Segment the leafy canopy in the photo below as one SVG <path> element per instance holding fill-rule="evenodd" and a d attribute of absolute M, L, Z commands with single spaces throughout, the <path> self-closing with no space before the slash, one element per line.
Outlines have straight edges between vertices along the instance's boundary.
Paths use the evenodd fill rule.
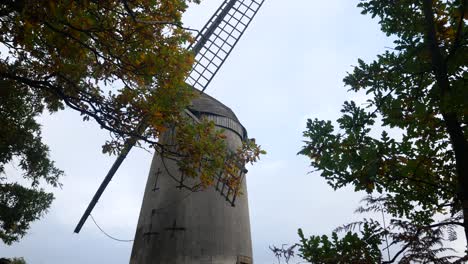
<path fill-rule="evenodd" d="M 184 81 L 193 63 L 193 54 L 186 48 L 192 40 L 191 33 L 182 26 L 181 17 L 189 2 L 200 2 L 195 0 L 49 1 L 8 0 L 0 2 L 0 201 L 0 239 L 9 244 L 20 239 L 29 227 L 30 222 L 41 217 L 52 202 L 53 195 L 42 190 L 41 184 L 59 186 L 59 177 L 63 175 L 50 158 L 48 147 L 42 142 L 40 126 L 35 119 L 45 111 L 54 113 L 67 107 L 80 112 L 84 120 L 94 120 L 104 129 L 110 131 L 112 137 L 103 145 L 103 152 L 113 154 L 121 152 L 126 141 L 131 138 L 149 143 L 158 151 L 163 152 L 166 147 L 158 143 L 159 136 L 171 127 L 184 132 L 178 133 L 179 153 L 171 153 L 178 158 L 187 175 L 195 178 L 199 177 L 204 187 L 209 186 L 215 170 L 225 169 L 239 158 L 256 160 L 260 151 L 257 145 L 250 145 L 230 161 L 226 156 L 212 156 L 227 149 L 221 131 L 216 130 L 212 123 L 203 120 L 199 123 L 187 122 L 184 110 L 196 94 Z M 5 164 L 17 162 L 25 178 L 31 181 L 31 186 L 22 186 L 11 181 L 5 173 Z"/>
<path fill-rule="evenodd" d="M 352 101 L 345 102 L 341 111 L 343 116 L 337 120 L 338 131 L 330 120 L 308 119 L 305 133 L 305 145 L 299 153 L 310 157 L 312 166 L 321 172 L 322 176 L 335 190 L 351 184 L 358 191 L 364 191 L 378 197 L 370 198 L 370 211 L 383 211 L 392 217 L 391 223 L 385 232 L 378 233 L 381 239 L 393 228 L 408 231 L 407 237 L 395 235 L 391 244 L 399 244 L 405 249 L 397 254 L 404 254 L 415 248 L 423 233 L 430 238 L 438 237 L 440 242 L 442 237 L 433 233 L 441 225 L 448 227 L 463 226 L 467 235 L 468 226 L 468 110 L 467 65 L 468 60 L 466 16 L 466 1 L 443 1 L 421 0 L 387 1 L 363 0 L 358 4 L 363 13 L 378 17 L 382 31 L 396 39 L 394 48 L 378 55 L 376 60 L 367 63 L 359 59 L 356 67 L 343 80 L 350 91 L 358 92 L 363 91 L 368 95 L 367 103 L 361 106 Z M 450 219 L 437 224 L 434 216 L 440 213 Z M 426 250 L 418 256 L 431 254 Z M 376 128 L 381 131 L 380 136 L 376 132 Z"/>
<path fill-rule="evenodd" d="M 298 232 L 300 239 L 301 246 L 299 250 L 300 256 L 311 263 L 324 264 L 339 264 L 356 263 L 367 264 L 380 263 L 382 256 L 378 246 L 381 242 L 379 237 L 373 235 L 372 228 L 367 222 L 360 233 L 361 237 L 356 233 L 348 231 L 343 238 L 339 238 L 336 232 L 332 232 L 331 242 L 327 235 L 317 236 L 305 237 L 301 228 Z"/>

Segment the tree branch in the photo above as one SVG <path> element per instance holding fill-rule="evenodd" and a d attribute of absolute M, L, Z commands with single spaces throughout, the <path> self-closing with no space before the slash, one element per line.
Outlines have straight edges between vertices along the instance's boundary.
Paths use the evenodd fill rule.
<path fill-rule="evenodd" d="M 453 221 L 446 221 L 448 222 L 443 222 L 418 228 L 416 232 L 413 237 L 417 239 L 413 240 L 413 241 L 417 240 L 418 237 L 423 230 L 428 229 L 449 225 L 453 225 L 464 226 L 464 224 L 459 222 Z M 398 257 L 412 245 L 412 241 L 410 241 L 401 248 L 394 256 L 391 260 L 387 261 L 383 261 L 382 264 L 387 264 L 394 263 Z"/>
<path fill-rule="evenodd" d="M 183 27 L 180 22 L 166 21 L 145 21 L 138 19 L 133 11 L 128 4 L 129 3 L 125 0 L 121 0 L 121 1 L 123 4 L 125 9 L 134 22 L 149 25 L 170 25 L 175 26 L 181 29 L 183 29 L 189 31 L 193 31 L 199 33 L 199 30 L 193 29 L 187 27 Z"/>
<path fill-rule="evenodd" d="M 108 125 L 102 119 L 99 115 L 88 110 L 81 108 L 72 102 L 70 99 L 77 100 L 79 99 L 74 98 L 67 95 L 58 87 L 46 81 L 38 81 L 29 79 L 25 77 L 14 75 L 10 73 L 0 71 L 0 76 L 9 79 L 18 81 L 26 85 L 51 92 L 59 97 L 64 101 L 66 105 L 75 110 L 91 117 L 103 128 L 116 134 L 122 136 L 127 136 L 134 137 L 140 140 L 142 140 L 150 144 L 158 146 L 162 148 L 164 146 L 159 143 L 155 141 L 149 139 L 145 137 L 140 134 L 133 132 L 126 131 L 112 127 Z"/>
<path fill-rule="evenodd" d="M 430 51 L 431 61 L 433 70 L 436 80 L 436 85 L 440 91 L 440 98 L 439 105 L 445 124 L 445 126 L 450 137 L 451 143 L 455 154 L 457 177 L 459 189 L 460 199 L 462 205 L 464 217 L 464 229 L 466 239 L 468 243 L 468 143 L 456 114 L 450 108 L 447 104 L 452 96 L 450 84 L 447 71 L 447 64 L 441 53 L 437 39 L 433 11 L 433 0 L 423 0 L 423 9 L 425 25 L 425 39 Z"/>

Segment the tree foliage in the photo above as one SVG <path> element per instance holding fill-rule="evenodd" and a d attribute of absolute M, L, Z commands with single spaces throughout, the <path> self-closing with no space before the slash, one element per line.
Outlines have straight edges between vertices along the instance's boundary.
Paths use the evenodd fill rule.
<path fill-rule="evenodd" d="M 300 229 L 299 234 L 301 239 L 299 251 L 301 256 L 312 263 L 378 263 L 387 264 L 396 262 L 401 263 L 464 263 L 468 260 L 467 256 L 461 257 L 451 248 L 445 245 L 446 241 L 457 241 L 457 234 L 456 227 L 460 226 L 461 214 L 459 214 L 429 225 L 423 225 L 407 219 L 393 218 L 387 223 L 368 218 L 340 226 L 332 233 L 331 240 L 325 235 L 306 238 Z M 367 213 L 371 212 L 375 215 L 380 214 L 385 211 L 385 197 L 375 198 L 370 195 L 361 201 L 366 204 L 357 208 L 356 213 Z M 347 232 L 340 237 L 339 232 Z M 358 233 L 353 231 L 357 229 Z"/>
<path fill-rule="evenodd" d="M 419 237 L 424 233 L 429 238 L 436 239 L 436 230 L 442 225 L 448 227 L 463 226 L 468 240 L 468 93 L 467 85 L 468 38 L 466 1 L 443 1 L 421 0 L 387 1 L 363 0 L 358 4 L 364 14 L 369 14 L 378 18 L 383 32 L 395 38 L 393 49 L 377 56 L 376 60 L 369 63 L 359 60 L 357 66 L 344 79 L 344 83 L 354 92 L 364 91 L 369 98 L 363 107 L 352 101 L 345 102 L 341 111 L 343 115 L 337 121 L 339 132 L 331 122 L 316 119 L 307 121 L 307 129 L 304 133 L 305 145 L 299 153 L 311 158 L 311 166 L 315 167 L 335 190 L 351 184 L 357 191 L 365 191 L 376 196 L 370 199 L 371 205 L 378 202 L 380 209 L 391 216 L 396 229 L 400 228 L 401 233 L 414 238 L 411 243 L 401 235 L 399 239 L 395 233 L 394 243 L 406 249 L 417 247 L 412 242 L 425 242 Z M 434 217 L 437 213 L 445 215 L 448 219 L 438 223 Z M 426 247 L 426 251 L 420 250 L 418 254 L 430 254 Z M 381 132 L 379 137 L 375 130 L 378 125 Z M 390 232 L 391 226 L 379 236 Z"/>
<path fill-rule="evenodd" d="M 0 264 L 26 264 L 26 260 L 25 262 L 24 258 L 11 258 L 13 259 L 0 258 Z"/>
<path fill-rule="evenodd" d="M 374 235 L 373 227 L 368 223 L 364 223 L 360 236 L 356 233 L 349 231 L 345 234 L 343 238 L 339 238 L 336 232 L 333 232 L 331 236 L 331 241 L 326 235 L 318 236 L 312 236 L 307 239 L 300 228 L 298 232 L 300 239 L 301 246 L 299 250 L 301 257 L 312 263 L 322 264 L 359 263 L 363 264 L 367 263 L 371 264 L 380 262 L 382 257 L 379 247 L 380 243 L 380 237 Z"/>
<path fill-rule="evenodd" d="M 213 161 L 213 148 L 222 152 L 226 148 L 220 131 L 216 130 L 212 123 L 204 120 L 196 124 L 187 121 L 183 111 L 197 94 L 184 81 L 193 63 L 193 54 L 186 48 L 192 40 L 191 32 L 182 26 L 181 17 L 189 2 L 200 2 L 195 0 L 46 1 L 8 0 L 0 2 L 0 192 L 1 203 L 0 218 L 0 236 L 5 243 L 17 242 L 25 233 L 31 221 L 39 218 L 50 205 L 53 197 L 41 189 L 40 183 L 59 186 L 59 178 L 63 173 L 48 156 L 48 147 L 42 142 L 40 125 L 36 121 L 36 117 L 45 112 L 53 113 L 66 108 L 78 111 L 85 121 L 93 120 L 111 133 L 111 137 L 103 146 L 103 153 L 117 154 L 123 150 L 126 141 L 132 139 L 148 143 L 157 151 L 164 152 L 165 146 L 158 143 L 158 138 L 171 127 L 186 133 L 177 133 L 180 153 L 170 153 L 178 158 L 187 176 L 198 177 L 205 187 L 211 182 L 207 176 L 214 170 L 225 169 L 223 164 L 231 164 L 236 160 L 211 163 L 199 160 Z M 5 164 L 17 161 L 25 179 L 31 180 L 31 187 L 21 186 L 12 182 L 5 173 Z M 260 151 L 257 145 L 252 145 L 237 156 L 256 160 Z M 194 147 L 198 146 L 196 155 L 187 155 Z"/>

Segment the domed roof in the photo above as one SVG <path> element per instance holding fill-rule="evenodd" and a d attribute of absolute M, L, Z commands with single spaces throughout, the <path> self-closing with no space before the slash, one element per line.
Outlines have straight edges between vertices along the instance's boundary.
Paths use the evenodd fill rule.
<path fill-rule="evenodd" d="M 226 117 L 231 119 L 239 123 L 240 123 L 238 119 L 232 110 L 214 98 L 205 93 L 201 93 L 197 98 L 193 99 L 192 104 L 189 108 L 191 111 L 199 113 L 208 113 L 212 114 Z"/>

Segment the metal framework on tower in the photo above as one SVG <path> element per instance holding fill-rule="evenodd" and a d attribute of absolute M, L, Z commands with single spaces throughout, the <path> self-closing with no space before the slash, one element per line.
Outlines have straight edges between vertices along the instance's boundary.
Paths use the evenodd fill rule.
<path fill-rule="evenodd" d="M 185 81 L 191 86 L 203 92 L 207 87 L 238 41 L 241 37 L 265 0 L 225 0 L 197 36 L 194 43 L 190 48 L 196 55 L 195 62 L 189 75 Z"/>

